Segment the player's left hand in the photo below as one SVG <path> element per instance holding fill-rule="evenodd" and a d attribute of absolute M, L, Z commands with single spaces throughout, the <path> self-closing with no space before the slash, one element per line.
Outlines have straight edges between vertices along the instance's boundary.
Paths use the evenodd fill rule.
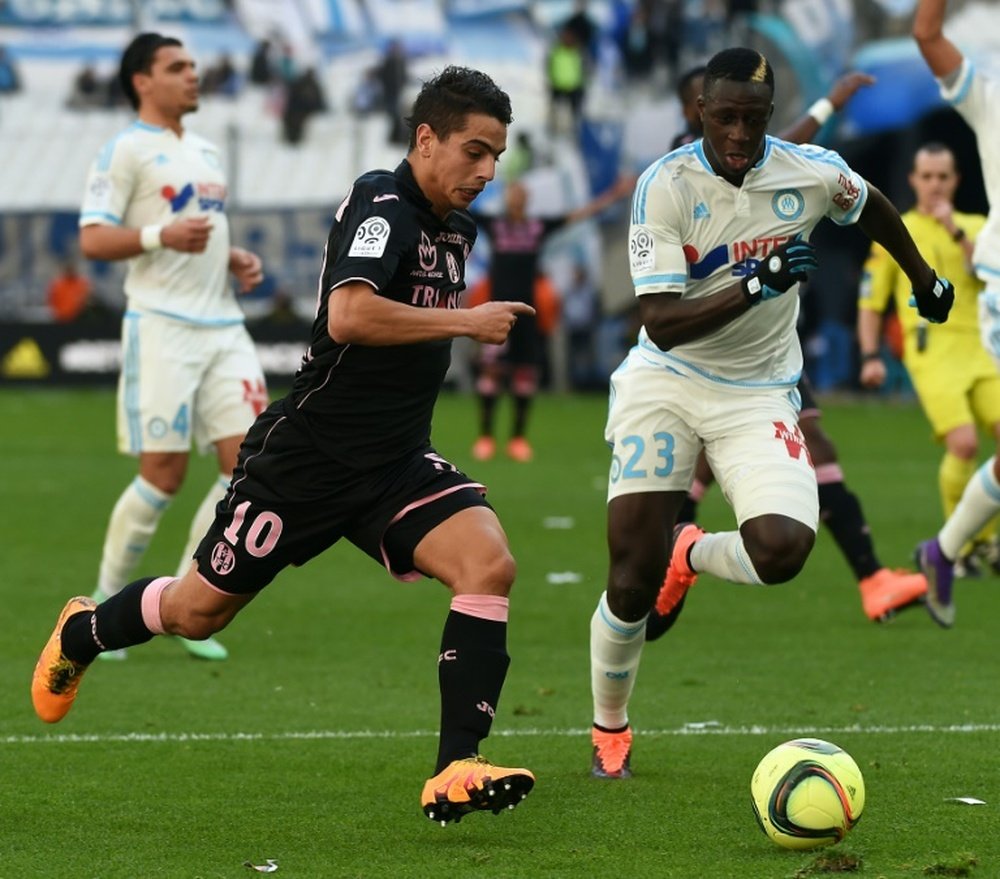
<path fill-rule="evenodd" d="M 257 254 L 238 247 L 232 247 L 230 253 L 229 268 L 238 282 L 240 293 L 247 293 L 263 281 L 262 261 Z"/>
<path fill-rule="evenodd" d="M 944 323 L 947 319 L 955 297 L 953 284 L 945 278 L 940 278 L 932 272 L 932 280 L 928 286 L 921 288 L 913 287 L 909 304 L 917 308 L 919 315 L 932 323 Z"/>
<path fill-rule="evenodd" d="M 862 88 L 873 85 L 876 81 L 875 77 L 865 73 L 855 71 L 845 74 L 838 79 L 831 88 L 827 96 L 836 111 L 841 110 L 855 93 Z"/>

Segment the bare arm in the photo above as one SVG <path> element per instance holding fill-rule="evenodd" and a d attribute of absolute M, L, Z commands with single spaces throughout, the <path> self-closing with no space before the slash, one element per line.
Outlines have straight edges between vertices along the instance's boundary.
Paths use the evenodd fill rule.
<path fill-rule="evenodd" d="M 857 319 L 857 334 L 861 360 L 860 382 L 865 387 L 879 387 L 885 382 L 886 374 L 886 368 L 879 355 L 882 315 L 871 309 L 859 308 Z"/>
<path fill-rule="evenodd" d="M 623 174 L 610 187 L 586 204 L 568 214 L 566 220 L 567 224 L 586 219 L 599 213 L 612 204 L 630 195 L 637 179 L 635 175 Z"/>
<path fill-rule="evenodd" d="M 868 182 L 868 198 L 857 225 L 870 238 L 884 247 L 907 276 L 914 288 L 928 289 L 934 284 L 934 271 L 921 255 L 896 209 L 882 193 Z"/>
<path fill-rule="evenodd" d="M 471 309 L 451 309 L 415 307 L 379 296 L 366 282 L 351 282 L 337 288 L 330 294 L 328 302 L 328 331 L 332 339 L 340 343 L 376 346 L 411 344 L 467 336 L 479 342 L 499 344 L 505 341 L 518 315 L 534 315 L 534 309 L 526 303 L 518 302 L 490 301 Z"/>
<path fill-rule="evenodd" d="M 640 317 L 649 337 L 660 349 L 665 351 L 702 337 L 731 322 L 751 308 L 740 283 L 738 282 L 709 296 L 695 299 L 682 299 L 675 293 L 646 294 L 639 297 Z"/>
<path fill-rule="evenodd" d="M 933 74 L 939 78 L 944 78 L 955 72 L 962 64 L 963 56 L 960 50 L 943 34 L 946 0 L 919 0 L 912 30 L 919 49 Z"/>
<path fill-rule="evenodd" d="M 830 89 L 826 97 L 832 106 L 834 112 L 839 112 L 856 92 L 863 87 L 874 84 L 875 78 L 867 74 L 859 72 L 851 72 L 839 78 Z M 794 143 L 802 143 L 809 142 L 822 126 L 823 122 L 807 112 L 779 135 L 781 139 Z"/>
<path fill-rule="evenodd" d="M 138 256 L 146 252 L 142 245 L 140 229 L 118 226 L 95 224 L 82 227 L 80 231 L 81 252 L 87 259 L 108 260 L 121 260 Z M 161 227 L 159 239 L 163 247 L 183 252 L 199 253 L 205 250 L 212 229 L 209 219 L 202 217 L 196 217 L 177 221 Z"/>

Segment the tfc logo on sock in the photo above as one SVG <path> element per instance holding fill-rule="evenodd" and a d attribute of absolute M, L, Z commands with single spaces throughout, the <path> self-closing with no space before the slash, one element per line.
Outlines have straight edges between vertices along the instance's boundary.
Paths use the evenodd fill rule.
<path fill-rule="evenodd" d="M 438 660 L 439 664 L 444 661 L 456 661 L 458 658 L 458 652 L 454 649 L 449 649 L 439 654 Z"/>

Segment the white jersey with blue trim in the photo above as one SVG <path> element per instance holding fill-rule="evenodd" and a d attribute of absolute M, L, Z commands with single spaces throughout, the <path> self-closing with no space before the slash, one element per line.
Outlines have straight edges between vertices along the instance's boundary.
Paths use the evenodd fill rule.
<path fill-rule="evenodd" d="M 225 208 L 227 189 L 220 153 L 216 145 L 186 130 L 180 137 L 174 131 L 137 121 L 103 147 L 90 168 L 79 223 L 81 227 L 99 224 L 138 228 L 148 225 L 167 225 L 181 218 L 207 217 L 213 226 L 204 252 L 187 253 L 165 248 L 144 253 L 129 260 L 124 289 L 130 311 L 152 312 L 188 322 L 206 325 L 224 325 L 242 322 L 243 314 L 230 287 L 228 277 L 230 238 Z"/>
<path fill-rule="evenodd" d="M 741 187 L 733 185 L 711 169 L 701 139 L 671 152 L 651 165 L 638 180 L 633 200 L 629 242 L 630 269 L 637 297 L 660 292 L 680 293 L 683 299 L 705 297 L 722 290 L 756 269 L 772 250 L 800 234 L 805 240 L 824 215 L 842 226 L 856 222 L 868 197 L 867 183 L 836 153 L 813 145 L 797 145 L 767 136 L 762 157 L 747 173 Z M 643 327 L 638 343 L 650 358 L 674 370 L 739 387 L 793 386 L 801 375 L 802 357 L 796 331 L 799 303 L 795 286 L 784 295 L 764 301 L 712 333 L 664 352 L 649 339 Z"/>
<path fill-rule="evenodd" d="M 942 96 L 959 112 L 976 134 L 986 192 L 990 207 L 987 222 L 977 238 L 973 258 L 977 274 L 983 281 L 995 286 L 1000 280 L 1000 78 L 981 71 L 966 57 L 956 78 L 949 87 L 945 79 L 938 79 Z"/>

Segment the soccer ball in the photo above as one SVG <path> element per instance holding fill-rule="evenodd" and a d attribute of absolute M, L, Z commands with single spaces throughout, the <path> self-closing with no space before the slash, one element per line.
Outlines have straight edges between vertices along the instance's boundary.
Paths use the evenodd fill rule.
<path fill-rule="evenodd" d="M 852 757 L 835 744 L 814 738 L 801 738 L 778 745 L 761 759 L 751 779 L 752 804 L 760 828 L 773 842 L 785 848 L 803 850 L 839 842 L 860 818 L 865 802 L 865 789 L 862 774 Z"/>

